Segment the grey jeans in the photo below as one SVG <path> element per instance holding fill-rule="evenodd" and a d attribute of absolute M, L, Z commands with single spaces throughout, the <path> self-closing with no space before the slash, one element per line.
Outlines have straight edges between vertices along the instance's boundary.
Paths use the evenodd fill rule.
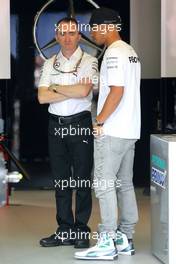
<path fill-rule="evenodd" d="M 132 238 L 132 234 L 134 233 L 134 227 L 138 219 L 138 212 L 136 200 L 133 183 L 133 172 L 134 154 L 135 144 L 136 140 L 132 139 L 124 139 L 108 136 L 104 136 L 95 139 L 95 149 L 94 153 L 95 157 L 94 186 L 96 196 L 99 200 L 100 210 L 102 225 L 104 227 L 104 231 L 110 232 L 114 232 L 118 228 L 122 232 L 126 234 L 128 238 Z M 118 215 L 118 207 L 119 209 L 119 218 Z"/>

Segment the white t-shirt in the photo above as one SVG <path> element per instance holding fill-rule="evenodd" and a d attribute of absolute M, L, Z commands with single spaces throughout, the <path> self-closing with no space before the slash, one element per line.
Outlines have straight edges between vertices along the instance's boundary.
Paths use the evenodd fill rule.
<path fill-rule="evenodd" d="M 140 64 L 139 59 L 133 48 L 122 40 L 119 40 L 112 43 L 107 49 L 104 55 L 101 67 L 100 74 L 100 89 L 98 103 L 98 108 L 97 112 L 100 113 L 102 109 L 106 99 L 110 91 L 110 86 L 124 86 L 124 91 L 123 95 L 119 104 L 115 110 L 108 118 L 105 122 L 103 127 L 105 135 L 122 138 L 129 139 L 138 139 L 140 136 L 141 119 L 140 108 L 140 78 L 141 68 Z"/>
<path fill-rule="evenodd" d="M 43 66 L 43 67 L 39 83 L 39 87 L 49 87 L 51 84 L 70 85 L 78 83 L 82 78 L 88 78 L 95 82 L 97 81 L 98 71 L 98 63 L 96 58 L 82 51 L 79 46 L 72 56 L 68 59 L 64 57 L 61 51 L 58 53 L 57 58 L 54 56 L 46 61 Z M 92 92 L 90 92 L 88 96 L 83 98 L 73 98 L 65 100 L 65 101 L 50 103 L 48 110 L 51 113 L 56 115 L 67 116 L 82 112 L 86 110 L 90 111 L 91 109 Z M 81 62 L 77 68 L 77 72 L 71 73 L 62 73 L 65 72 L 69 72 L 74 70 L 76 65 L 81 58 Z M 54 61 L 56 66 L 56 67 L 53 67 Z M 59 69 L 57 70 L 55 68 Z"/>

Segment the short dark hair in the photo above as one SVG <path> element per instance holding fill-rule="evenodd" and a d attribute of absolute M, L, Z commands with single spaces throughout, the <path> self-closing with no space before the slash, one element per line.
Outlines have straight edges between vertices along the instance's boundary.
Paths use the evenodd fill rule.
<path fill-rule="evenodd" d="M 78 29 L 78 23 L 76 19 L 72 17 L 65 17 L 61 19 L 56 23 L 56 27 L 57 26 L 62 22 L 66 22 L 67 23 L 71 22 L 76 24 L 76 25 Z"/>

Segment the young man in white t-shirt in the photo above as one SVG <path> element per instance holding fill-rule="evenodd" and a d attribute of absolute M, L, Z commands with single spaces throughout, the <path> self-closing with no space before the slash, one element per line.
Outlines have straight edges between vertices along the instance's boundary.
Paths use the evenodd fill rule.
<path fill-rule="evenodd" d="M 82 252 L 76 252 L 74 257 L 82 259 L 113 259 L 117 258 L 118 254 L 129 255 L 134 255 L 135 251 L 132 238 L 133 240 L 134 227 L 138 220 L 138 212 L 133 183 L 133 168 L 135 143 L 140 137 L 140 73 L 141 71 L 139 58 L 133 48 L 122 40 L 119 33 L 121 25 L 121 20 L 116 11 L 106 8 L 99 8 L 94 11 L 90 20 L 90 24 L 92 29 L 91 33 L 94 40 L 97 44 L 107 46 L 103 59 L 100 71 L 100 86 L 97 115 L 94 127 L 98 135 L 95 140 L 95 175 L 94 179 L 95 193 L 99 200 L 102 225 L 99 225 L 99 238 L 98 242 L 94 247 Z M 117 217 L 118 213 L 118 208 L 120 213 L 119 217 Z"/>

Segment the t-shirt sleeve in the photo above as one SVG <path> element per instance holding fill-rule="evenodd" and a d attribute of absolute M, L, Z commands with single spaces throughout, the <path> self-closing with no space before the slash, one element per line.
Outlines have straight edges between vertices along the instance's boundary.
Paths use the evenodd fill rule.
<path fill-rule="evenodd" d="M 41 68 L 41 70 L 39 82 L 38 86 L 39 88 L 44 86 L 45 87 L 49 87 L 51 84 L 51 62 L 50 60 L 46 60 Z"/>
<path fill-rule="evenodd" d="M 113 48 L 109 50 L 108 50 L 105 56 L 105 61 L 107 69 L 107 81 L 108 86 L 124 86 L 125 82 L 125 71 L 124 67 L 125 59 L 123 54 L 117 49 Z"/>

